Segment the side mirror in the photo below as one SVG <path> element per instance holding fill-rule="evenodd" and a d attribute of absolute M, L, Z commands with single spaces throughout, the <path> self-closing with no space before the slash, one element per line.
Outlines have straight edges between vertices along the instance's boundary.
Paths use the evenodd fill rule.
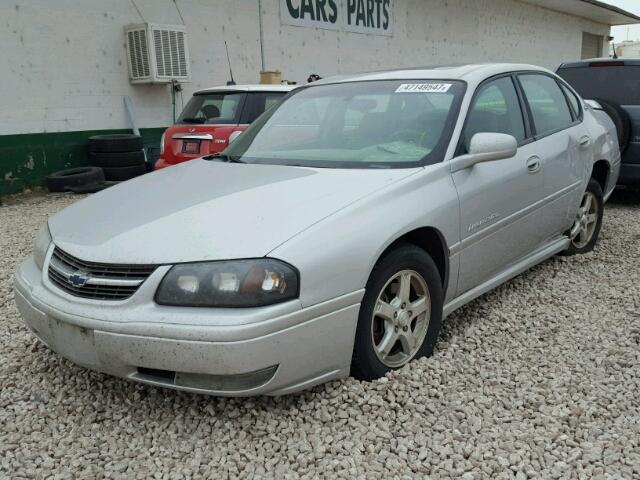
<path fill-rule="evenodd" d="M 477 133 L 472 137 L 469 148 L 469 153 L 451 160 L 451 171 L 452 173 L 469 168 L 478 163 L 508 159 L 514 157 L 517 152 L 517 140 L 511 135 L 496 133 Z"/>

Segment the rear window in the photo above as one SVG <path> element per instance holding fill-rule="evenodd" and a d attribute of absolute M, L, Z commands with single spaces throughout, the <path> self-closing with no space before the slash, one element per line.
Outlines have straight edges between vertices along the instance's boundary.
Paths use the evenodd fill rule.
<path fill-rule="evenodd" d="M 593 99 L 600 98 L 624 105 L 640 105 L 640 66 L 614 66 L 606 67 L 600 66 L 590 67 L 586 66 L 575 68 L 560 68 L 557 73 L 579 93 L 584 99 Z"/>
<path fill-rule="evenodd" d="M 242 92 L 238 93 L 211 93 L 194 95 L 189 101 L 178 119 L 178 123 L 209 124 L 237 124 L 240 116 L 246 93 Z"/>

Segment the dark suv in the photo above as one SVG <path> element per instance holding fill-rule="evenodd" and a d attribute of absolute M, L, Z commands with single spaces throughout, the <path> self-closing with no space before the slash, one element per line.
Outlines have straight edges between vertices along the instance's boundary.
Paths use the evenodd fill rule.
<path fill-rule="evenodd" d="M 622 165 L 618 183 L 629 186 L 640 187 L 640 60 L 618 59 L 598 59 L 562 64 L 556 73 L 570 84 L 583 98 L 597 101 L 613 120 L 617 127 L 622 157 Z"/>

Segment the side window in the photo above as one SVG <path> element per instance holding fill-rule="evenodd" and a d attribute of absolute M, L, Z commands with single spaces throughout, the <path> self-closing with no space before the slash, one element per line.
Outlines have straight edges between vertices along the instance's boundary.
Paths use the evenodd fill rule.
<path fill-rule="evenodd" d="M 522 74 L 519 78 L 531 111 L 537 135 L 542 135 L 568 128 L 573 122 L 573 120 L 568 103 L 557 82 L 552 78 L 548 76 L 535 74 Z"/>
<path fill-rule="evenodd" d="M 269 94 L 265 94 L 265 100 L 264 111 L 268 110 L 269 109 L 280 101 L 284 95 L 285 94 L 275 93 L 271 93 Z"/>
<path fill-rule="evenodd" d="M 582 118 L 582 113 L 580 105 L 581 104 L 579 100 L 574 93 L 570 90 L 564 85 L 560 84 L 568 99 L 572 107 L 575 118 Z"/>
<path fill-rule="evenodd" d="M 477 93 L 468 115 L 464 136 L 465 146 L 468 146 L 471 139 L 476 133 L 486 132 L 491 133 L 500 133 L 513 135 L 520 144 L 526 137 L 523 116 L 516 90 L 511 77 L 504 77 L 489 82 L 481 86 Z"/>
<path fill-rule="evenodd" d="M 251 123 L 257 119 L 260 115 L 277 103 L 282 99 L 284 93 L 272 92 L 266 92 L 262 93 L 251 93 L 248 97 L 248 104 L 245 108 L 247 112 L 243 123 Z"/>

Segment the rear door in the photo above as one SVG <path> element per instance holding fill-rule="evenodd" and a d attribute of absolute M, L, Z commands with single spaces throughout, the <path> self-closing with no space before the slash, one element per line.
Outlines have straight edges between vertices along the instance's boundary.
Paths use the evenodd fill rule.
<path fill-rule="evenodd" d="M 484 132 L 510 134 L 520 143 L 516 156 L 510 159 L 477 164 L 471 168 L 454 173 L 453 178 L 460 199 L 461 235 L 461 254 L 459 281 L 457 291 L 459 295 L 483 283 L 539 246 L 543 237 L 539 223 L 537 205 L 542 198 L 543 180 L 538 148 L 531 136 L 527 118 L 523 114 L 523 101 L 516 88 L 513 76 L 508 75 L 488 80 L 478 88 L 467 117 L 458 154 L 466 154 L 468 144 L 474 134 Z"/>
<path fill-rule="evenodd" d="M 571 92 L 567 88 L 564 92 L 561 85 L 553 76 L 539 73 L 523 73 L 517 75 L 530 112 L 532 126 L 537 146 L 537 154 L 541 157 L 544 183 L 543 188 L 544 196 L 541 208 L 541 221 L 548 238 L 559 235 L 570 228 L 584 187 L 583 180 L 588 169 L 593 162 L 591 146 L 592 141 L 581 119 L 582 111 L 574 112 L 574 107 L 568 96 Z"/>

